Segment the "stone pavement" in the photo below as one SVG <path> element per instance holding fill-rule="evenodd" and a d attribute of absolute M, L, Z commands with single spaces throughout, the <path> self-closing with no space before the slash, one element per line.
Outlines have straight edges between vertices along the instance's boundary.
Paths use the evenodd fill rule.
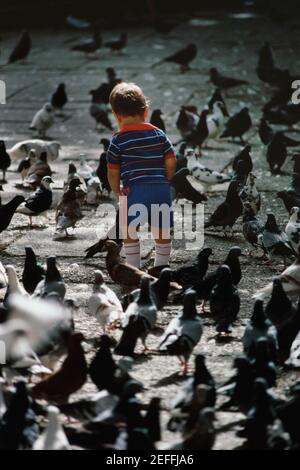
<path fill-rule="evenodd" d="M 59 159 L 51 164 L 54 171 L 55 203 L 59 198 L 69 161 L 78 163 L 79 153 L 85 153 L 89 164 L 95 167 L 100 151 L 99 141 L 103 137 L 111 137 L 107 132 L 96 132 L 94 122 L 89 114 L 89 90 L 98 86 L 105 78 L 105 68 L 112 65 L 122 79 L 134 81 L 142 87 L 151 101 L 152 110 L 159 107 L 163 110 L 168 134 L 174 142 L 179 138 L 175 125 L 175 115 L 181 104 L 193 103 L 201 110 L 214 89 L 208 82 L 208 71 L 211 66 L 217 66 L 224 73 L 249 80 L 251 86 L 235 89 L 226 99 L 229 111 L 233 113 L 243 105 L 248 105 L 255 125 L 249 133 L 258 185 L 263 197 L 262 218 L 267 208 L 274 209 L 281 224 L 288 222 L 285 210 L 276 198 L 276 191 L 286 186 L 290 176 L 271 177 L 267 167 L 264 153 L 256 134 L 261 105 L 271 96 L 269 88 L 257 80 L 255 69 L 258 48 L 265 39 L 270 40 L 275 50 L 277 60 L 282 68 L 289 67 L 294 72 L 300 70 L 298 22 L 287 23 L 283 26 L 274 25 L 262 17 L 251 18 L 233 17 L 220 13 L 182 24 L 164 38 L 150 29 L 129 29 L 129 44 L 124 54 L 111 54 L 102 48 L 92 60 L 77 52 L 72 52 L 68 49 L 80 37 L 80 33 L 53 30 L 32 32 L 33 49 L 26 64 L 17 64 L 0 68 L 0 79 L 5 80 L 7 89 L 7 105 L 0 105 L 0 138 L 5 140 L 8 148 L 17 142 L 34 136 L 28 128 L 34 113 L 47 101 L 59 82 L 65 82 L 69 99 L 64 120 L 58 118 L 49 132 L 50 137 L 61 142 L 62 146 Z M 42 261 L 50 254 L 55 254 L 68 287 L 67 296 L 77 300 L 76 325 L 90 340 L 100 335 L 101 331 L 96 321 L 87 313 L 86 302 L 92 287 L 93 269 L 105 267 L 103 255 L 87 261 L 83 260 L 83 250 L 97 239 L 96 227 L 97 216 L 95 208 L 87 207 L 71 240 L 53 241 L 54 224 L 46 225 L 43 219 L 38 221 L 43 226 L 29 230 L 27 217 L 17 214 L 8 230 L 0 235 L 0 258 L 3 263 L 13 263 L 21 275 L 24 258 L 24 245 L 31 244 Z M 242 266 L 244 275 L 240 285 L 242 305 L 239 319 L 233 329 L 233 341 L 226 344 L 217 343 L 212 320 L 204 316 L 204 334 L 195 351 L 206 354 L 208 366 L 219 384 L 231 375 L 233 358 L 241 352 L 241 335 L 252 308 L 251 294 L 276 273 L 253 259 L 242 256 Z M 178 365 L 177 359 L 153 354 L 138 360 L 133 374 L 142 380 L 147 388 L 142 398 L 147 403 L 151 396 L 161 395 L 163 409 L 168 409 L 182 382 L 182 378 L 177 375 Z M 152 70 L 151 65 L 190 42 L 196 42 L 199 52 L 190 72 L 181 75 L 175 64 L 163 64 Z M 222 169 L 239 149 L 238 145 L 225 142 L 209 142 L 209 148 L 204 149 L 202 162 L 215 169 Z M 211 232 L 205 235 L 205 245 L 213 247 L 212 270 L 222 261 L 231 246 L 236 245 L 246 248 L 238 223 L 235 227 L 235 236 L 231 241 Z M 232 413 L 218 413 L 217 425 L 220 429 L 215 449 L 232 449 L 242 441 L 234 436 L 235 423 L 242 416 Z M 149 338 L 149 347 L 155 347 L 162 330 L 181 307 L 169 305 L 159 316 L 157 332 Z M 1 195 L 4 203 L 18 192 L 15 187 L 20 177 L 15 171 L 18 163 L 14 162 L 8 174 L 9 182 Z M 171 266 L 179 265 L 195 257 L 195 252 L 187 252 L 180 241 L 175 241 Z M 0 65 L 5 61 L 19 33 L 2 33 Z M 205 215 L 209 214 L 223 198 L 226 186 L 214 190 L 205 208 Z M 279 378 L 279 391 L 284 393 L 288 385 L 297 379 L 297 374 L 288 371 Z M 104 40 L 119 35 L 118 30 L 103 32 Z M 94 349 L 87 341 L 86 348 L 89 358 Z M 167 442 L 173 437 L 166 431 L 162 437 Z M 151 253 L 151 244 L 147 243 L 145 255 Z M 223 433 L 221 428 L 232 422 L 232 426 Z M 83 391 L 93 390 L 92 384 L 88 384 Z M 290 172 L 291 166 L 289 161 L 285 168 Z M 280 272 L 282 264 L 275 267 Z M 120 289 L 114 286 L 119 294 Z M 50 215 L 54 217 L 54 209 Z"/>

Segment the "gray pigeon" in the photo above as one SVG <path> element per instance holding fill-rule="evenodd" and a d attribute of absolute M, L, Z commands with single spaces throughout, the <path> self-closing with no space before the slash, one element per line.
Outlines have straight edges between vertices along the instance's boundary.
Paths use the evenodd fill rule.
<path fill-rule="evenodd" d="M 40 281 L 35 290 L 33 296 L 36 297 L 46 297 L 52 294 L 57 294 L 60 299 L 64 299 L 66 291 L 66 287 L 64 282 L 57 268 L 56 263 L 56 257 L 51 256 L 47 258 L 47 266 L 45 278 L 41 281 Z"/>

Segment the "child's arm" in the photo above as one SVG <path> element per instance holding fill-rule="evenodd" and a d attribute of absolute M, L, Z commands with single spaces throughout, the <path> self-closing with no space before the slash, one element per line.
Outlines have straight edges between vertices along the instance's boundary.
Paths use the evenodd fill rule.
<path fill-rule="evenodd" d="M 174 157 L 166 158 L 165 160 L 165 164 L 166 176 L 168 180 L 171 180 L 173 177 L 176 171 L 177 161 L 175 155 Z"/>
<path fill-rule="evenodd" d="M 120 194 L 120 168 L 113 168 L 109 167 L 107 168 L 108 174 L 107 172 L 108 180 L 112 190 L 116 196 L 119 196 Z"/>

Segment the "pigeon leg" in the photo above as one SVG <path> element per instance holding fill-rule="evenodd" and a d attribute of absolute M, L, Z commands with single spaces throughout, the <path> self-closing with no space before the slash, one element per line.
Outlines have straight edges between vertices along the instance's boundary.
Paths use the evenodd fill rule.
<path fill-rule="evenodd" d="M 184 359 L 183 362 L 182 367 L 182 371 L 183 375 L 187 375 L 188 371 L 188 360 Z"/>
<path fill-rule="evenodd" d="M 241 144 L 244 145 L 245 145 L 245 142 L 243 138 L 241 137 L 243 136 L 239 136 Z"/>
<path fill-rule="evenodd" d="M 200 313 L 204 314 L 206 313 L 205 308 L 206 301 L 203 300 L 203 301 L 200 307 Z"/>
<path fill-rule="evenodd" d="M 69 237 L 70 236 L 67 230 L 67 227 L 65 230 L 66 237 Z"/>
<path fill-rule="evenodd" d="M 31 229 L 33 225 L 32 222 L 32 216 L 29 216 L 29 223 Z"/>

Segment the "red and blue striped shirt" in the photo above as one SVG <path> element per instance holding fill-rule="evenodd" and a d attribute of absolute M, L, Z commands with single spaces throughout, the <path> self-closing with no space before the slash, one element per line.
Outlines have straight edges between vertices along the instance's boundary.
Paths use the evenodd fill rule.
<path fill-rule="evenodd" d="M 149 123 L 142 123 L 140 124 L 132 124 L 124 126 L 121 131 L 115 134 L 112 139 L 107 154 L 108 167 L 117 169 L 120 168 L 120 173 L 122 184 L 126 187 L 136 183 L 168 183 L 165 171 L 165 160 L 169 158 L 176 158 L 174 149 L 170 141 L 163 131 Z"/>

